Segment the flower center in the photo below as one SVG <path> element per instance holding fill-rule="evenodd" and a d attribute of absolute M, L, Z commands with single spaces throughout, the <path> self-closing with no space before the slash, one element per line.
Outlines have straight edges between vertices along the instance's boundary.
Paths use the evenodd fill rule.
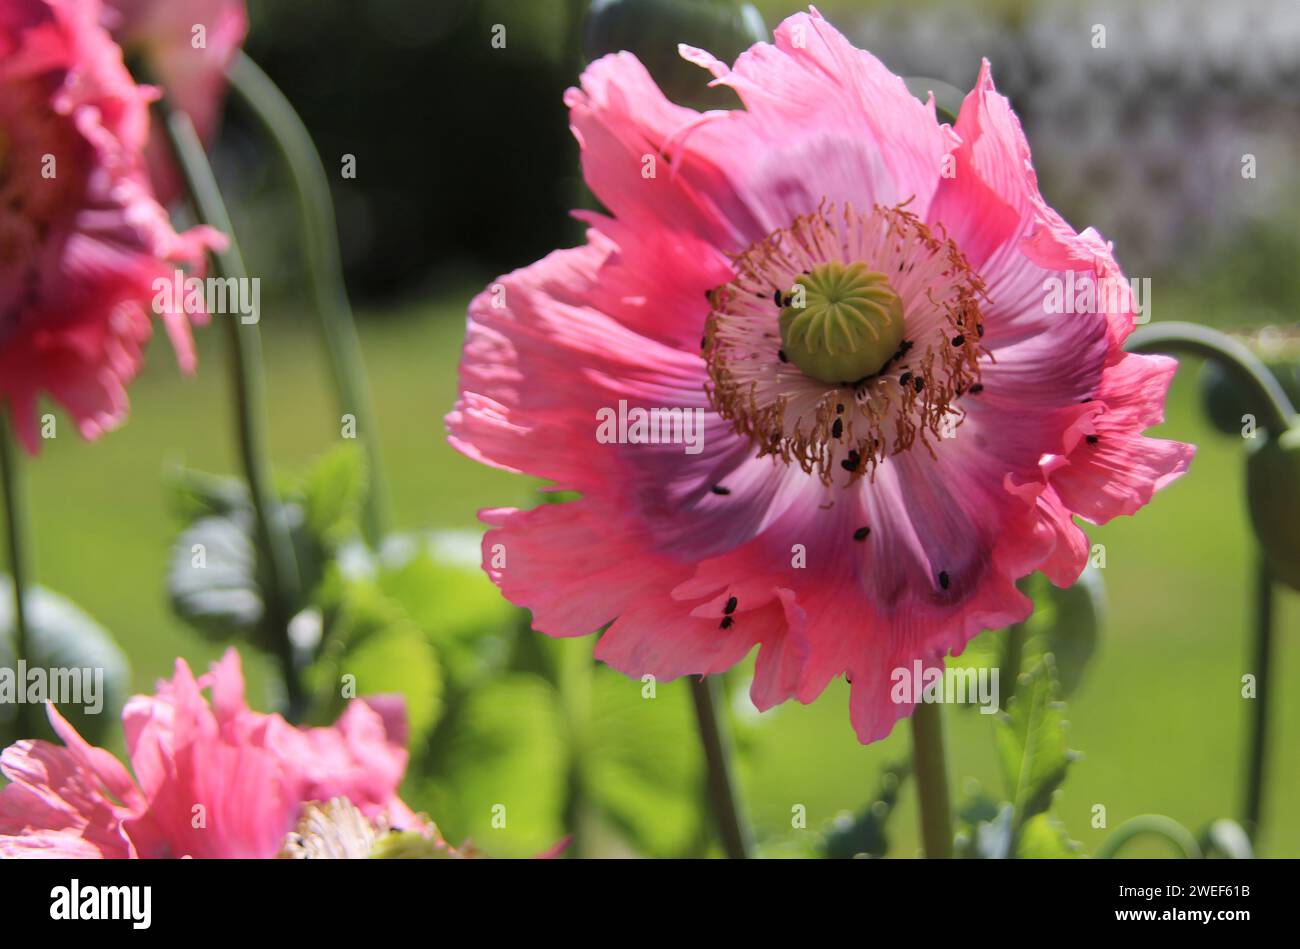
<path fill-rule="evenodd" d="M 814 379 L 835 385 L 872 376 L 894 355 L 903 339 L 905 325 L 902 302 L 884 274 L 871 271 L 864 263 L 845 264 L 832 260 L 796 277 L 791 295 L 784 298 L 779 318 L 783 352 L 797 366 Z"/>
<path fill-rule="evenodd" d="M 336 797 L 326 802 L 308 802 L 304 808 L 298 824 L 284 839 L 278 857 L 284 859 L 360 859 L 367 858 L 375 844 L 388 830 L 385 821 L 371 822 L 345 797 Z"/>
<path fill-rule="evenodd" d="M 951 240 L 941 238 L 902 206 L 860 212 L 823 203 L 816 211 L 750 246 L 734 260 L 736 278 L 709 293 L 711 308 L 702 345 L 710 377 L 705 389 L 715 410 L 754 443 L 758 455 L 775 455 L 830 483 L 872 474 L 877 464 L 920 443 L 933 454 L 937 441 L 954 436 L 965 415 L 958 400 L 980 391 L 980 359 L 991 358 L 982 343 L 984 286 Z"/>

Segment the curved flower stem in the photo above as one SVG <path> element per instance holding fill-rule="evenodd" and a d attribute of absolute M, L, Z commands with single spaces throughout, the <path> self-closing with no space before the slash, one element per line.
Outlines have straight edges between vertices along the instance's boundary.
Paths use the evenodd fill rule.
<path fill-rule="evenodd" d="M 911 717 L 913 737 L 913 761 L 918 791 L 921 833 L 924 851 L 927 858 L 951 858 L 953 841 L 945 752 L 943 739 L 941 706 L 937 703 L 917 702 Z"/>
<path fill-rule="evenodd" d="M 298 568 L 290 534 L 275 490 L 267 445 L 264 376 L 260 335 L 256 320 L 244 324 L 242 318 L 228 317 L 227 322 L 237 415 L 240 453 L 255 515 L 260 550 L 264 552 L 269 588 L 266 598 L 267 619 L 276 636 L 276 651 L 286 687 L 289 719 L 296 719 L 304 709 L 305 693 L 287 628 L 300 597 Z M 187 114 L 164 108 L 165 127 L 200 219 L 228 236 L 228 248 L 214 254 L 218 270 L 226 277 L 247 280 L 247 272 L 230 220 L 207 157 Z"/>
<path fill-rule="evenodd" d="M 1295 409 L 1286 393 L 1264 364 L 1243 344 L 1219 331 L 1190 322 L 1164 322 L 1138 327 L 1125 342 L 1125 349 L 1135 352 L 1184 353 L 1215 361 L 1229 377 L 1238 382 L 1250 395 L 1250 404 L 1260 404 L 1265 414 L 1263 426 L 1276 431 L 1289 427 L 1295 415 Z"/>
<path fill-rule="evenodd" d="M 15 674 L 17 674 L 18 662 L 30 656 L 30 639 L 26 606 L 27 591 L 31 582 L 30 543 L 26 517 L 26 501 L 23 487 L 20 450 L 13 436 L 7 410 L 0 404 L 0 478 L 2 482 L 7 531 L 9 570 L 12 582 L 14 617 L 13 655 Z M 20 736 L 34 736 L 36 732 L 30 705 L 24 701 L 16 704 L 16 722 Z"/>
<path fill-rule="evenodd" d="M 1263 413 L 1262 427 L 1277 433 L 1294 424 L 1296 412 L 1288 396 L 1269 370 L 1246 346 L 1216 330 L 1188 322 L 1168 322 L 1140 327 L 1127 339 L 1125 348 L 1131 351 L 1182 352 L 1212 360 L 1247 392 L 1250 405 L 1258 405 Z M 1268 706 L 1268 667 L 1271 651 L 1273 617 L 1272 580 L 1261 556 L 1256 582 L 1254 654 L 1257 695 L 1251 723 L 1251 754 L 1247 767 L 1243 824 L 1254 840 L 1257 834 L 1262 801 L 1265 764 Z"/>
<path fill-rule="evenodd" d="M 1256 839 L 1261 816 L 1265 773 L 1265 757 L 1268 729 L 1269 667 L 1272 650 L 1272 639 L 1274 598 L 1273 583 L 1269 569 L 1261 556 L 1255 572 L 1256 594 L 1253 668 L 1256 678 L 1256 693 L 1250 726 L 1250 756 L 1247 767 L 1246 792 L 1243 807 L 1243 824 L 1253 843 Z"/>
<path fill-rule="evenodd" d="M 1201 849 L 1192 833 L 1176 821 L 1163 815 L 1141 815 L 1123 822 L 1098 848 L 1093 857 L 1100 859 L 1113 858 L 1120 849 L 1140 834 L 1150 834 L 1163 837 L 1175 846 L 1185 858 L 1198 859 L 1204 857 Z"/>
<path fill-rule="evenodd" d="M 369 460 L 370 479 L 362 528 L 373 546 L 381 539 L 387 520 L 388 501 L 370 394 L 353 315 L 342 273 L 335 215 L 326 171 L 308 131 L 293 106 L 262 69 L 241 50 L 227 72 L 232 86 L 277 146 L 289 170 L 301 216 L 304 247 L 318 315 L 341 409 L 354 416 Z"/>
<path fill-rule="evenodd" d="M 752 853 L 752 836 L 738 796 L 731 765 L 731 743 L 725 720 L 725 704 L 720 680 L 718 676 L 690 677 L 690 686 L 705 758 L 709 798 L 725 852 L 729 858 L 738 859 L 749 858 Z"/>

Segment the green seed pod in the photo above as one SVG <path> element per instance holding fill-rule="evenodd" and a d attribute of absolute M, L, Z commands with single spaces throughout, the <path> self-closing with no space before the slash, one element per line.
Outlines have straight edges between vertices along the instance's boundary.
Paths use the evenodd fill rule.
<path fill-rule="evenodd" d="M 902 302 L 884 274 L 873 272 L 860 262 L 847 265 L 832 260 L 797 278 L 789 296 L 785 297 L 779 320 L 783 349 L 791 361 L 811 377 L 831 385 L 852 382 L 876 373 L 890 360 L 903 340 L 905 324 Z"/>
<path fill-rule="evenodd" d="M 1294 425 L 1276 437 L 1257 440 L 1247 458 L 1247 490 L 1249 510 L 1257 538 L 1264 552 L 1268 564 L 1276 580 L 1300 592 L 1300 425 Z"/>
<path fill-rule="evenodd" d="M 589 61 L 611 52 L 623 50 L 635 53 L 671 101 L 703 110 L 739 107 L 739 100 L 728 88 L 707 88 L 712 77 L 699 67 L 680 58 L 677 45 L 683 43 L 704 49 L 728 64 L 756 42 L 771 39 L 760 14 L 751 3 L 734 0 L 593 0 L 585 25 L 584 50 Z"/>
<path fill-rule="evenodd" d="M 1259 419 L 1262 411 L 1260 407 L 1251 405 L 1249 397 L 1222 369 L 1216 362 L 1209 361 L 1203 367 L 1199 376 L 1199 387 L 1204 411 L 1217 431 L 1227 435 L 1241 436 L 1244 424 L 1243 416 L 1250 414 Z M 1265 365 L 1276 378 L 1293 403 L 1300 404 L 1300 363 L 1290 362 L 1269 362 Z"/>

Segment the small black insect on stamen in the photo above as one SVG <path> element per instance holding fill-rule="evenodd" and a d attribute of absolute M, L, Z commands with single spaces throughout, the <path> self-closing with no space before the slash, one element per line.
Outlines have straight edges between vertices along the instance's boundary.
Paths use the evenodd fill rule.
<path fill-rule="evenodd" d="M 782 305 L 784 307 L 790 307 L 793 300 L 792 296 L 787 295 L 783 298 Z"/>
<path fill-rule="evenodd" d="M 978 394 L 983 391 L 984 387 L 982 383 L 976 383 L 970 386 L 969 393 L 972 394 Z"/>
<path fill-rule="evenodd" d="M 778 352 L 778 357 L 782 363 L 788 363 L 788 358 L 783 349 L 779 349 Z"/>
<path fill-rule="evenodd" d="M 860 542 L 866 539 L 870 532 L 870 526 L 864 526 L 856 529 L 853 535 L 854 540 Z"/>
<path fill-rule="evenodd" d="M 846 457 L 841 463 L 842 468 L 851 472 L 857 469 L 860 462 L 860 456 L 858 450 L 851 450 Z"/>
<path fill-rule="evenodd" d="M 729 615 L 723 618 L 719 625 L 719 629 L 725 630 L 730 629 L 734 622 L 734 618 Z"/>
<path fill-rule="evenodd" d="M 773 299 L 776 306 L 781 307 L 782 305 L 782 294 L 779 288 L 774 290 Z"/>
<path fill-rule="evenodd" d="M 737 597 L 733 595 L 728 600 L 724 608 L 724 613 L 728 615 L 734 613 L 738 605 L 738 601 Z"/>
<path fill-rule="evenodd" d="M 908 340 L 903 340 L 900 344 L 898 354 L 900 356 L 904 355 L 913 348 L 913 342 Z"/>
<path fill-rule="evenodd" d="M 833 438 L 839 440 L 843 433 L 843 422 L 841 418 L 836 418 L 834 421 L 831 432 Z"/>
<path fill-rule="evenodd" d="M 942 589 L 947 590 L 950 585 L 950 579 L 948 573 L 945 571 L 941 571 L 938 576 L 939 583 Z"/>
<path fill-rule="evenodd" d="M 836 413 L 841 415 L 844 411 L 845 407 L 843 403 L 837 403 L 836 408 Z"/>
<path fill-rule="evenodd" d="M 951 342 L 953 346 L 959 347 L 965 344 L 965 336 L 960 334 L 952 338 Z"/>
<path fill-rule="evenodd" d="M 729 489 L 720 485 L 713 485 L 710 490 L 714 495 L 725 496 L 731 493 Z"/>
<path fill-rule="evenodd" d="M 921 392 L 925 384 L 925 380 L 921 377 L 917 376 L 913 381 L 914 388 L 916 392 Z"/>
<path fill-rule="evenodd" d="M 899 380 L 900 385 L 904 386 L 908 385 L 912 378 L 913 374 L 909 371 L 902 373 Z"/>
<path fill-rule="evenodd" d="M 1099 436 L 1095 434 L 1088 434 L 1085 439 L 1088 444 L 1093 445 L 1097 444 L 1099 440 Z"/>

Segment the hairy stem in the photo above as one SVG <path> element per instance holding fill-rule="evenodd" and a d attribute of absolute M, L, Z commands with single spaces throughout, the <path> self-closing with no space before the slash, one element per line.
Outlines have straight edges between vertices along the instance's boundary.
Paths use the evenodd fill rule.
<path fill-rule="evenodd" d="M 946 762 L 943 736 L 941 707 L 937 703 L 918 702 L 915 707 L 911 719 L 913 738 L 913 761 L 918 791 L 921 835 L 925 854 L 927 858 L 951 858 L 953 841 Z"/>

